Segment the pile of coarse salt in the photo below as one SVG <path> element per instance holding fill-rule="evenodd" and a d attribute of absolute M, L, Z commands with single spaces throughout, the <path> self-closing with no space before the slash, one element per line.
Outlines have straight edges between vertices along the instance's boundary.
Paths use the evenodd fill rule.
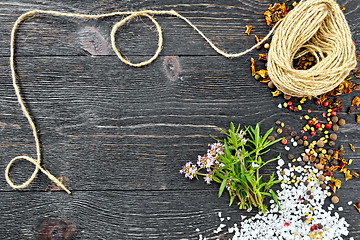
<path fill-rule="evenodd" d="M 349 233 L 347 229 L 349 225 L 344 218 L 340 218 L 338 213 L 331 214 L 332 207 L 328 208 L 328 212 L 322 208 L 328 192 L 329 186 L 324 191 L 320 186 L 321 183 L 317 179 L 322 172 L 309 165 L 303 167 L 299 166 L 295 167 L 289 163 L 287 169 L 281 157 L 278 161 L 277 174 L 280 180 L 282 180 L 281 189 L 277 191 L 278 199 L 281 207 L 281 211 L 273 200 L 270 201 L 271 205 L 265 214 L 260 212 L 254 217 L 248 218 L 241 222 L 239 228 L 236 223 L 234 226 L 227 228 L 228 232 L 234 234 L 232 240 L 248 240 L 252 239 L 271 240 L 306 240 L 311 239 L 334 240 L 340 240 Z M 224 223 L 222 223 L 220 228 L 216 229 L 216 233 L 225 228 Z M 206 239 L 201 236 L 198 239 Z M 308 183 L 304 184 L 306 180 Z"/>

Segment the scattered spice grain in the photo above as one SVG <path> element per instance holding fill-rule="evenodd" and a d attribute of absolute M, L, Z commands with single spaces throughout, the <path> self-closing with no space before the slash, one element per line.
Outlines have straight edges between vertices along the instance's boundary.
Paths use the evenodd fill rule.
<path fill-rule="evenodd" d="M 338 121 L 338 125 L 341 126 L 345 125 L 346 122 L 345 119 L 341 119 Z"/>
<path fill-rule="evenodd" d="M 333 196 L 331 199 L 332 203 L 337 204 L 339 202 L 339 198 L 337 196 Z"/>

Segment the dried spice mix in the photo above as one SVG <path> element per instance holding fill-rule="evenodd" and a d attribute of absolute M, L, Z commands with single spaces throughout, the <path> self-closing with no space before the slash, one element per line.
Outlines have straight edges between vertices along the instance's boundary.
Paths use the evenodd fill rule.
<path fill-rule="evenodd" d="M 338 87 L 327 93 L 317 97 L 291 98 L 291 96 L 284 95 L 285 102 L 277 107 L 293 112 L 299 112 L 299 119 L 302 124 L 301 128 L 295 130 L 291 124 L 286 124 L 281 120 L 276 121 L 276 131 L 268 137 L 269 142 L 282 137 L 281 144 L 287 153 L 288 165 L 282 158 L 278 157 L 277 175 L 281 183 L 281 189 L 276 192 L 277 200 L 281 210 L 273 199 L 269 209 L 266 213 L 259 212 L 255 217 L 249 218 L 242 217 L 242 222 L 228 228 L 228 232 L 233 234 L 233 240 L 248 239 L 343 239 L 343 235 L 347 237 L 349 224 L 333 209 L 342 212 L 344 207 L 334 207 L 341 201 L 341 197 L 337 194 L 343 183 L 339 178 L 342 177 L 347 181 L 351 179 L 360 177 L 360 172 L 351 169 L 352 159 L 345 159 L 345 147 L 337 142 L 344 136 L 337 133 L 346 123 L 345 114 L 341 113 L 344 108 L 340 95 L 360 90 L 360 85 L 356 85 L 352 82 L 352 78 L 348 77 Z M 256 59 L 251 57 L 251 68 L 252 76 L 258 81 L 266 84 L 271 90 L 271 94 L 275 97 L 283 95 L 272 83 L 267 73 L 266 67 L 259 69 L 257 61 L 262 65 L 267 62 L 267 53 L 260 53 Z M 277 3 L 270 5 L 264 14 L 266 25 L 272 26 L 285 16 L 297 3 L 289 4 L 289 5 Z M 315 66 L 317 61 L 309 52 L 294 61 L 294 68 L 305 70 Z M 346 110 L 349 115 L 360 110 L 360 98 L 356 95 L 351 102 L 351 106 Z M 309 109 L 303 109 L 305 102 L 307 106 L 313 102 L 316 111 Z M 331 203 L 326 212 L 324 206 L 326 198 L 330 199 Z M 227 224 L 221 223 L 216 233 L 223 231 Z M 348 150 L 355 151 L 355 146 L 348 142 Z M 360 204 L 352 204 L 360 214 Z M 353 72 L 357 79 L 360 75 L 356 68 Z M 267 43 L 257 49 L 269 48 L 269 44 Z M 356 114 L 356 122 L 360 122 L 360 113 Z M 302 149 L 302 153 L 297 156 L 293 151 L 297 152 Z M 255 35 L 255 41 L 260 43 L 259 37 Z M 348 205 L 352 205 L 351 200 Z M 250 33 L 251 29 L 246 30 Z"/>

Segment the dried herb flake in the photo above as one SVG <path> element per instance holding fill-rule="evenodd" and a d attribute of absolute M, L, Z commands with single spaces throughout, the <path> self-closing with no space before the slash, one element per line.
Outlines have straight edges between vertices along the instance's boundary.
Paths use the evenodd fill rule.
<path fill-rule="evenodd" d="M 248 35 L 250 35 L 251 31 L 252 31 L 253 27 L 252 25 L 246 25 L 246 29 L 245 33 Z"/>

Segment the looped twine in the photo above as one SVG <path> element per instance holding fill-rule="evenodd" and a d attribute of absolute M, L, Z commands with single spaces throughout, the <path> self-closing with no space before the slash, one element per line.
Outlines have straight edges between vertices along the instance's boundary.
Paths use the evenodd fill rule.
<path fill-rule="evenodd" d="M 340 7 L 334 0 L 307 0 L 301 2 L 291 11 L 287 15 L 283 20 L 274 33 L 269 50 L 267 67 L 269 76 L 271 80 L 278 89 L 285 94 L 296 97 L 318 96 L 328 92 L 336 88 L 357 65 L 355 50 L 355 46 L 351 37 L 351 33 L 348 24 Z M 308 53 L 312 54 L 317 61 L 315 65 L 309 69 L 305 70 L 299 70 L 294 68 L 292 60 L 300 58 Z"/>
<path fill-rule="evenodd" d="M 209 39 L 194 25 L 186 18 L 175 11 L 158 11 L 148 10 L 140 11 L 118 12 L 97 15 L 77 14 L 54 11 L 33 10 L 21 15 L 14 24 L 11 34 L 10 55 L 10 65 L 14 89 L 23 113 L 27 119 L 33 131 L 33 135 L 35 140 L 37 156 L 37 159 L 26 156 L 19 156 L 12 159 L 6 167 L 5 175 L 7 183 L 14 189 L 19 189 L 27 187 L 33 180 L 36 176 L 39 170 L 46 174 L 50 180 L 51 180 L 61 188 L 70 194 L 71 192 L 55 177 L 48 171 L 41 167 L 41 158 L 40 143 L 38 137 L 37 129 L 22 99 L 18 85 L 17 80 L 15 61 L 15 38 L 18 27 L 24 20 L 37 14 L 46 14 L 54 16 L 63 16 L 75 18 L 80 18 L 95 19 L 120 15 L 127 15 L 125 18 L 115 24 L 112 29 L 110 36 L 113 50 L 121 61 L 126 64 L 133 67 L 141 67 L 149 64 L 158 58 L 163 46 L 163 38 L 161 26 L 159 24 L 151 15 L 168 15 L 177 17 L 183 20 L 205 39 L 215 51 L 224 56 L 229 58 L 241 56 L 249 52 L 265 42 L 271 35 L 274 29 L 270 31 L 268 35 L 260 42 L 248 50 L 234 54 L 230 54 L 221 50 Z M 116 41 L 115 36 L 118 29 L 126 23 L 137 16 L 143 16 L 148 18 L 155 25 L 158 36 L 158 47 L 154 55 L 149 59 L 139 63 L 133 63 L 124 57 L 116 45 Z M 36 167 L 30 178 L 25 182 L 19 185 L 14 184 L 9 175 L 10 167 L 15 161 L 20 159 L 28 161 L 35 165 Z"/>
<path fill-rule="evenodd" d="M 25 156 L 19 156 L 12 159 L 9 163 L 6 168 L 5 174 L 6 180 L 10 186 L 14 189 L 19 189 L 27 187 L 33 180 L 36 176 L 38 172 L 38 170 L 40 170 L 51 180 L 57 185 L 64 190 L 69 194 L 71 194 L 71 192 L 66 188 L 64 184 L 60 181 L 48 171 L 41 167 L 40 162 L 40 160 L 36 160 L 30 157 L 23 155 Z M 11 166 L 16 160 L 25 160 L 30 162 L 36 166 L 36 167 L 30 178 L 25 182 L 19 185 L 15 185 L 9 176 L 9 173 Z"/>

